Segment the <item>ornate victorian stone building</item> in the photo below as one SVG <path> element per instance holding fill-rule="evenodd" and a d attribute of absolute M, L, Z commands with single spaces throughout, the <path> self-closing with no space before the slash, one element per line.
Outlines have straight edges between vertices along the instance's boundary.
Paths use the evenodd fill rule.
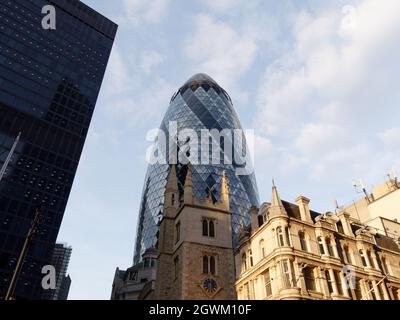
<path fill-rule="evenodd" d="M 239 299 L 311 299 L 356 300 L 366 299 L 373 300 L 400 300 L 400 251 L 398 246 L 390 237 L 377 233 L 373 229 L 362 224 L 345 212 L 320 214 L 309 209 L 310 200 L 304 197 L 298 197 L 295 204 L 283 201 L 279 197 L 277 188 L 273 186 L 271 203 L 264 203 L 260 209 L 252 208 L 251 213 L 252 220 L 251 228 L 242 227 L 239 237 L 239 245 L 235 252 L 236 278 L 236 287 Z"/>

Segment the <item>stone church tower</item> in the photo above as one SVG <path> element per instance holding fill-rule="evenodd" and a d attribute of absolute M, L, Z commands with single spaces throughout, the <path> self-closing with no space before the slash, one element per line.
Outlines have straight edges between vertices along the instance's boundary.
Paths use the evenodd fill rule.
<path fill-rule="evenodd" d="M 154 299 L 182 299 L 186 300 L 195 299 L 203 300 L 214 299 L 231 300 L 236 299 L 234 261 L 232 243 L 231 215 L 229 208 L 229 187 L 225 171 L 221 181 L 221 193 L 219 202 L 214 203 L 211 197 L 204 200 L 196 199 L 193 194 L 192 175 L 190 165 L 185 180 L 183 201 L 180 205 L 178 183 L 175 165 L 170 172 L 164 197 L 164 216 L 160 224 L 159 243 L 159 251 L 157 273 Z"/>

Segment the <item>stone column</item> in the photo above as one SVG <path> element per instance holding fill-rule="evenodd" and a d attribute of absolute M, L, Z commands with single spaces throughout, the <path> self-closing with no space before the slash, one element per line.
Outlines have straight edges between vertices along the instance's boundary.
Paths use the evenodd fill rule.
<path fill-rule="evenodd" d="M 380 284 L 384 294 L 384 299 L 386 300 L 390 300 L 390 295 L 389 297 L 388 289 L 387 289 L 385 281 L 382 281 L 381 284 Z"/>
<path fill-rule="evenodd" d="M 299 266 L 300 265 L 296 262 L 294 262 L 294 270 L 296 279 L 296 283 L 295 285 L 301 289 L 301 293 L 304 295 L 308 294 L 307 293 L 307 291 L 305 281 L 303 274 L 303 269 L 301 265 Z"/>
<path fill-rule="evenodd" d="M 390 298 L 390 300 L 396 300 L 395 295 L 394 297 L 393 287 L 391 286 L 389 286 L 388 291 Z"/>
<path fill-rule="evenodd" d="M 278 295 L 281 288 L 280 283 L 281 279 L 280 274 L 280 265 L 279 267 L 280 262 L 277 263 L 277 264 L 270 268 L 271 276 L 271 285 L 273 296 L 274 296 Z"/>
<path fill-rule="evenodd" d="M 370 294 L 367 292 L 370 290 L 368 290 L 364 279 L 361 279 L 360 282 L 359 282 L 362 295 L 363 299 L 366 300 L 371 300 L 370 298 Z"/>

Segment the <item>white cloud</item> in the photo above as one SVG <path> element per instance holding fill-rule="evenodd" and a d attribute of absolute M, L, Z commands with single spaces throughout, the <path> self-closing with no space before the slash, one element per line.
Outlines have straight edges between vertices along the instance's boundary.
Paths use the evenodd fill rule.
<path fill-rule="evenodd" d="M 205 5 L 211 10 L 219 13 L 223 13 L 228 14 L 233 10 L 240 8 L 243 9 L 244 6 L 250 6 L 254 5 L 260 1 L 258 0 L 233 0 L 235 1 L 229 0 L 198 0 Z"/>
<path fill-rule="evenodd" d="M 155 67 L 160 64 L 164 61 L 165 57 L 159 53 L 155 51 L 146 51 L 141 54 L 140 65 L 141 68 L 145 74 L 150 74 L 154 67 Z"/>
<path fill-rule="evenodd" d="M 386 130 L 378 135 L 379 137 L 382 141 L 387 149 L 387 150 L 394 151 L 400 156 L 400 128 L 392 128 Z"/>
<path fill-rule="evenodd" d="M 398 68 L 390 71 L 396 61 L 400 47 L 397 40 L 400 35 L 400 21 L 397 17 L 400 13 L 400 2 L 389 0 L 384 3 L 377 0 L 365 0 L 356 8 L 357 16 L 357 23 L 355 28 L 343 31 L 342 24 L 343 16 L 341 10 L 325 12 L 316 17 L 303 13 L 297 17 L 294 26 L 293 34 L 295 41 L 292 51 L 282 56 L 266 70 L 264 83 L 260 90 L 258 103 L 260 112 L 264 115 L 263 119 L 264 127 L 270 134 L 277 133 L 300 114 L 304 114 L 321 111 L 319 102 L 330 107 L 334 104 L 342 107 L 335 110 L 342 113 L 357 112 L 373 107 L 370 105 L 361 105 L 356 96 L 360 90 L 369 89 L 371 97 L 386 88 L 389 92 L 393 87 L 393 81 L 398 79 Z M 383 77 L 383 70 L 388 71 L 383 79 L 376 76 Z M 349 109 L 350 102 L 354 102 Z"/>
<path fill-rule="evenodd" d="M 124 58 L 118 45 L 114 45 L 110 58 L 107 70 L 107 82 L 105 86 L 107 95 L 114 95 L 122 92 L 127 90 L 132 84 L 133 80 L 128 71 L 128 65 Z"/>
<path fill-rule="evenodd" d="M 205 14 L 196 15 L 195 22 L 195 29 L 188 39 L 185 48 L 185 53 L 193 62 L 197 70 L 196 72 L 201 71 L 209 74 L 223 86 L 228 87 L 232 85 L 235 81 L 239 77 L 248 70 L 254 61 L 257 47 L 254 39 L 245 34 L 239 33 L 226 23 L 216 20 L 210 16 Z"/>
<path fill-rule="evenodd" d="M 326 10 L 313 15 L 304 12 L 295 16 L 292 32 L 294 42 L 290 50 L 281 54 L 265 71 L 263 83 L 260 87 L 257 101 L 258 109 L 255 125 L 274 141 L 283 142 L 285 150 L 282 154 L 282 166 L 305 170 L 311 178 L 319 179 L 323 177 L 332 179 L 364 173 L 370 177 L 380 174 L 398 160 L 392 150 L 399 150 L 399 129 L 386 129 L 395 126 L 399 115 L 398 106 L 400 102 L 400 95 L 396 86 L 400 81 L 398 58 L 400 51 L 400 2 L 395 0 L 363 0 L 351 10 L 346 9 L 342 12 L 341 8 Z M 370 168 L 374 163 L 374 169 Z"/>
<path fill-rule="evenodd" d="M 116 97 L 107 105 L 109 114 L 114 117 L 119 119 L 123 119 L 125 124 L 132 126 L 141 125 L 145 127 L 148 125 L 155 127 L 161 122 L 163 116 L 166 111 L 171 98 L 176 89 L 176 85 L 172 84 L 164 79 L 155 77 L 151 84 L 146 87 L 141 87 L 136 91 L 135 100 L 128 96 Z"/>
<path fill-rule="evenodd" d="M 169 0 L 153 0 L 149 1 L 143 0 L 124 0 L 125 15 L 119 23 L 127 22 L 132 24 L 136 26 L 141 23 L 156 24 L 161 22 L 168 14 Z"/>

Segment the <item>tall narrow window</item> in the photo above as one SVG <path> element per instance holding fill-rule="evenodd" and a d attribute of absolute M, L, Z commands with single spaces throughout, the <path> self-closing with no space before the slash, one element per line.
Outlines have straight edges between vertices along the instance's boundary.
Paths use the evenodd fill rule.
<path fill-rule="evenodd" d="M 179 221 L 176 225 L 176 243 L 179 242 L 180 238 L 180 223 Z"/>
<path fill-rule="evenodd" d="M 338 293 L 339 295 L 343 295 L 343 290 L 342 283 L 340 275 L 340 272 L 338 271 L 334 271 L 335 281 L 335 282 L 337 286 Z"/>
<path fill-rule="evenodd" d="M 354 289 L 354 292 L 357 300 L 361 300 L 363 297 L 361 286 L 361 279 L 357 278 L 359 279 L 356 279 L 356 285 Z"/>
<path fill-rule="evenodd" d="M 179 271 L 179 256 L 176 256 L 174 260 L 174 270 L 175 280 L 178 279 Z"/>
<path fill-rule="evenodd" d="M 283 231 L 281 227 L 279 227 L 276 229 L 278 241 L 279 246 L 283 247 L 284 245 L 284 238 Z"/>
<path fill-rule="evenodd" d="M 371 267 L 375 269 L 375 265 L 373 260 L 372 257 L 371 251 L 368 250 L 367 253 L 367 258 L 369 259 L 371 266 Z"/>
<path fill-rule="evenodd" d="M 264 278 L 265 290 L 266 297 L 268 297 L 272 296 L 272 287 L 271 282 L 270 271 L 268 268 L 264 274 Z"/>
<path fill-rule="evenodd" d="M 381 299 L 381 300 L 385 300 L 385 293 L 383 288 L 386 286 L 385 282 L 380 282 L 382 283 L 377 284 L 377 286 Z"/>
<path fill-rule="evenodd" d="M 328 252 L 328 253 L 330 256 L 334 256 L 334 254 L 332 246 L 331 240 L 328 236 L 326 239 L 326 241 Z"/>
<path fill-rule="evenodd" d="M 210 220 L 209 223 L 209 236 L 211 237 L 215 237 L 215 230 L 214 221 Z"/>
<path fill-rule="evenodd" d="M 323 241 L 322 237 L 318 237 L 317 239 L 319 247 L 319 248 L 321 255 L 324 255 L 325 253 L 323 242 Z"/>
<path fill-rule="evenodd" d="M 381 261 L 382 261 L 382 265 L 383 271 L 385 274 L 389 274 L 388 269 L 389 271 L 387 263 L 386 258 L 382 258 Z"/>
<path fill-rule="evenodd" d="M 350 253 L 349 249 L 347 245 L 346 244 L 343 248 L 343 257 L 345 261 L 344 262 L 348 264 L 352 264 L 351 256 Z"/>
<path fill-rule="evenodd" d="M 367 263 L 366 258 L 364 254 L 363 250 L 360 249 L 359 252 L 362 263 L 363 266 L 366 267 L 367 267 Z"/>
<path fill-rule="evenodd" d="M 203 236 L 211 237 L 215 237 L 215 223 L 213 219 L 203 218 L 202 221 L 202 232 Z"/>
<path fill-rule="evenodd" d="M 307 267 L 303 269 L 303 272 L 306 285 L 306 289 L 312 291 L 316 291 L 316 286 L 314 272 L 313 268 L 309 267 Z"/>
<path fill-rule="evenodd" d="M 208 236 L 208 221 L 205 219 L 203 219 L 202 222 L 202 232 L 203 236 Z"/>
<path fill-rule="evenodd" d="M 341 221 L 338 221 L 336 224 L 338 232 L 342 234 L 344 234 L 344 229 L 342 224 Z"/>
<path fill-rule="evenodd" d="M 171 196 L 171 205 L 174 206 L 175 202 L 175 196 L 174 192 Z"/>
<path fill-rule="evenodd" d="M 301 250 L 306 251 L 308 251 L 307 246 L 307 245 L 304 232 L 302 231 L 299 232 L 299 237 L 301 246 Z"/>
<path fill-rule="evenodd" d="M 287 228 L 286 226 L 284 230 L 285 232 L 286 242 L 288 246 L 292 246 L 290 234 L 288 226 Z"/>
<path fill-rule="evenodd" d="M 212 256 L 210 258 L 210 273 L 213 275 L 217 274 L 216 273 L 216 263 L 215 258 L 216 257 Z"/>
<path fill-rule="evenodd" d="M 247 269 L 247 258 L 245 253 L 243 253 L 242 258 L 242 271 L 246 271 Z"/>
<path fill-rule="evenodd" d="M 250 300 L 250 288 L 248 283 L 247 282 L 244 286 L 244 295 L 245 293 L 244 299 L 246 300 Z"/>
<path fill-rule="evenodd" d="M 261 258 L 265 258 L 266 254 L 265 256 L 265 244 L 263 239 L 259 241 L 261 242 L 259 244 L 260 248 L 260 254 Z"/>
<path fill-rule="evenodd" d="M 329 270 L 326 270 L 325 272 L 325 276 L 327 281 L 329 293 L 332 294 L 334 292 L 333 289 L 333 279 L 331 278 Z"/>
<path fill-rule="evenodd" d="M 249 267 L 253 267 L 253 259 L 252 250 L 250 250 L 248 251 L 249 263 Z"/>
<path fill-rule="evenodd" d="M 207 255 L 206 255 L 204 256 L 203 257 L 203 274 L 208 274 L 209 272 L 208 265 L 209 267 L 209 260 Z"/>
<path fill-rule="evenodd" d="M 372 299 L 373 300 L 377 300 L 377 295 L 376 297 L 375 289 L 372 283 L 373 282 L 367 282 L 367 288 L 370 293 L 370 295 Z"/>
<path fill-rule="evenodd" d="M 283 260 L 281 263 L 283 276 L 284 284 L 285 287 L 293 287 L 295 284 L 293 280 L 294 280 L 294 274 L 293 274 L 291 262 L 288 260 Z"/>

